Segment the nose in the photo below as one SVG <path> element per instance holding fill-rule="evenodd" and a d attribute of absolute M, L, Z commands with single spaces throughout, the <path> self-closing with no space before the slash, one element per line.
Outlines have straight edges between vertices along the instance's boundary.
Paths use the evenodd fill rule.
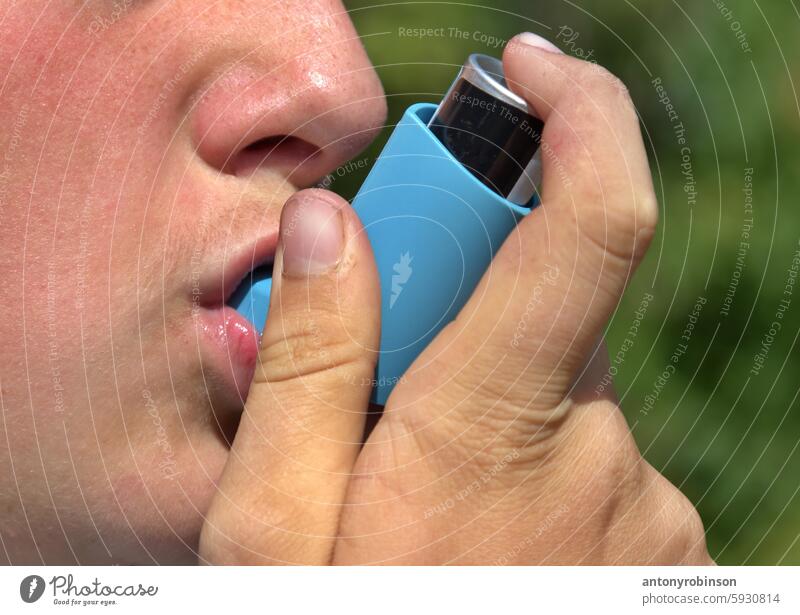
<path fill-rule="evenodd" d="M 351 23 L 344 12 L 326 15 L 324 22 L 312 23 L 306 35 L 300 26 L 284 38 L 272 35 L 272 42 L 260 42 L 257 53 L 245 53 L 243 60 L 230 62 L 226 68 L 202 80 L 190 122 L 192 136 L 197 153 L 204 162 L 226 174 L 250 177 L 265 170 L 278 171 L 298 188 L 307 187 L 361 151 L 375 136 L 385 122 L 386 108 L 382 87 Z"/>

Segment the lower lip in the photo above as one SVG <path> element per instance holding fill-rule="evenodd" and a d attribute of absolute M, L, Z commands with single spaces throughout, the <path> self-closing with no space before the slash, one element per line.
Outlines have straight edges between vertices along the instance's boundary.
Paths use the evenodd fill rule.
<path fill-rule="evenodd" d="M 254 325 L 232 308 L 227 306 L 216 308 L 201 308 L 195 319 L 195 324 L 199 336 L 205 339 L 203 358 L 207 368 L 221 377 L 229 394 L 236 394 L 235 402 L 242 402 L 246 400 L 256 367 L 260 337 Z"/>

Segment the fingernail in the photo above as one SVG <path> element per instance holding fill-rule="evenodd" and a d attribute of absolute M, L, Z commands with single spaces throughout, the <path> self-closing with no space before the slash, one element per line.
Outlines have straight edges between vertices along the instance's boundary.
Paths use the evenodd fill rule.
<path fill-rule="evenodd" d="M 564 52 L 554 44 L 546 39 L 538 35 L 531 32 L 525 32 L 517 36 L 518 41 L 523 44 L 541 49 L 548 52 L 562 54 Z"/>
<path fill-rule="evenodd" d="M 327 197 L 317 192 L 296 194 L 287 202 L 282 213 L 281 221 L 282 266 L 284 275 L 301 277 L 319 275 L 335 269 L 340 260 L 344 242 L 344 229 L 341 210 Z"/>

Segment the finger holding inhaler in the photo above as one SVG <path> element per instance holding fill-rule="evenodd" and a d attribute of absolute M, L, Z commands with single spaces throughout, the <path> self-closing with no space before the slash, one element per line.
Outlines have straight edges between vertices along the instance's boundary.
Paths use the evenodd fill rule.
<path fill-rule="evenodd" d="M 542 162 L 539 153 L 543 122 L 530 114 L 526 101 L 508 89 L 500 59 L 476 53 L 468 58 L 440 105 L 417 103 L 407 109 L 352 203 L 371 242 L 381 282 L 381 345 L 371 401 L 383 405 L 410 365 L 444 326 L 453 320 L 471 295 L 501 244 L 521 219 L 537 204 Z M 262 331 L 267 317 L 272 280 L 270 268 L 258 268 L 247 278 L 234 295 L 230 303 Z"/>

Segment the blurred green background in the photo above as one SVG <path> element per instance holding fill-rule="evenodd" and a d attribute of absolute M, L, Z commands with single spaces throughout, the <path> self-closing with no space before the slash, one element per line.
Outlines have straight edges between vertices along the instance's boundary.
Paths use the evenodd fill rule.
<path fill-rule="evenodd" d="M 793 1 L 716 0 L 550 1 L 495 0 L 489 5 L 449 2 L 385 2 L 378 0 L 350 0 L 345 3 L 386 88 L 392 125 L 411 102 L 439 101 L 469 52 L 502 53 L 502 42 L 525 29 L 545 36 L 567 52 L 603 64 L 627 83 L 638 108 L 663 214 L 657 239 L 609 326 L 607 341 L 624 410 L 643 454 L 696 504 L 706 525 L 710 552 L 720 564 L 800 564 L 800 354 L 797 343 L 800 326 L 800 283 L 792 295 L 784 293 L 795 252 L 800 248 L 800 212 L 797 201 L 800 164 L 798 77 L 800 50 L 800 14 Z M 360 170 L 334 182 L 334 188 L 350 199 L 365 176 Z M 682 172 L 683 157 L 674 128 L 683 123 L 694 185 Z M 659 77 L 679 117 L 672 122 L 652 81 Z M 409 28 L 444 28 L 444 35 L 420 38 L 403 35 Z M 388 136 L 388 129 L 364 157 L 373 160 Z M 752 210 L 748 211 L 746 189 L 748 167 L 752 169 Z M 657 379 L 670 363 L 677 368 L 661 387 Z M 680 339 L 688 324 L 695 325 L 688 342 Z M 634 337 L 629 330 L 638 317 L 642 325 Z M 671 361 L 681 342 L 686 353 Z M 647 294 L 654 298 L 636 315 Z M 769 334 L 776 319 L 782 328 Z M 694 319 L 698 300 L 706 300 Z"/>

